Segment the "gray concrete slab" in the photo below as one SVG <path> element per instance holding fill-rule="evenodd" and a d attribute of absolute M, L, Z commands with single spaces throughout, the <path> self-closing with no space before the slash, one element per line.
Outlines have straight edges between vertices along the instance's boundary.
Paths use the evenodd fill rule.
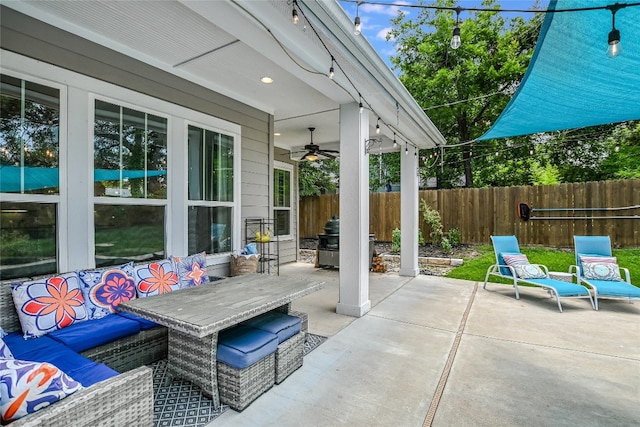
<path fill-rule="evenodd" d="M 326 279 L 326 289 L 295 302 L 293 308 L 309 313 L 310 332 L 330 338 L 305 357 L 304 365 L 281 384 L 274 387 L 240 413 L 229 410 L 208 426 L 422 426 L 427 418 L 435 426 L 616 426 L 637 425 L 640 418 L 640 304 L 603 300 L 600 311 L 594 311 L 585 300 L 563 302 L 564 313 L 559 313 L 555 301 L 537 288 L 521 288 L 521 300 L 515 300 L 512 286 L 490 285 L 486 291 L 472 282 L 427 276 L 413 278 L 399 277 L 396 273 L 371 275 L 370 287 L 372 311 L 358 319 L 335 314 L 338 298 L 338 271 L 314 269 L 310 264 L 293 264 L 283 267 L 280 274 L 294 274 Z M 436 409 L 429 414 L 432 399 L 442 392 Z M 452 353 L 460 326 L 458 352 Z M 464 312 L 471 301 L 468 318 Z"/>

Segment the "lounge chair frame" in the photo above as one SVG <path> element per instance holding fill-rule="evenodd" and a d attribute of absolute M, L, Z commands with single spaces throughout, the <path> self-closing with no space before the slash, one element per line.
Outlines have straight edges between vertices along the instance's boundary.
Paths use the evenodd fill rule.
<path fill-rule="evenodd" d="M 550 278 L 548 268 L 541 264 L 534 264 L 543 270 L 546 276 L 545 279 L 524 279 L 517 277 L 514 267 L 500 263 L 500 254 L 502 253 L 496 245 L 496 240 L 499 240 L 498 244 L 505 243 L 509 246 L 509 252 L 520 253 L 516 236 L 491 236 L 496 260 L 496 264 L 491 265 L 487 270 L 483 286 L 485 290 L 490 276 L 494 276 L 513 281 L 516 299 L 520 300 L 518 283 L 526 284 L 541 288 L 549 292 L 550 296 L 556 298 L 559 311 L 562 313 L 561 299 L 589 299 L 593 309 L 597 309 L 589 291 L 586 287 L 577 284 L 573 284 L 576 290 L 584 289 L 585 293 L 568 294 L 565 292 L 561 295 L 557 288 L 560 287 L 566 288 L 569 283 Z M 511 273 L 508 275 L 503 273 L 505 270 Z"/>
<path fill-rule="evenodd" d="M 596 281 L 584 278 L 582 274 L 582 268 L 580 259 L 580 255 L 591 255 L 607 257 L 612 257 L 611 242 L 609 236 L 574 236 L 575 260 L 575 265 L 570 266 L 569 271 L 577 277 L 578 283 L 583 283 L 593 290 L 595 305 L 595 309 L 599 310 L 598 298 L 602 299 L 625 300 L 632 304 L 634 299 L 640 299 L 640 290 L 631 283 L 630 273 L 628 269 L 623 267 L 619 266 L 620 271 L 624 274 L 624 281 L 612 281 L 611 284 L 624 290 L 625 288 L 629 291 L 629 295 L 615 295 L 607 294 L 606 289 L 601 286 L 599 288 Z"/>

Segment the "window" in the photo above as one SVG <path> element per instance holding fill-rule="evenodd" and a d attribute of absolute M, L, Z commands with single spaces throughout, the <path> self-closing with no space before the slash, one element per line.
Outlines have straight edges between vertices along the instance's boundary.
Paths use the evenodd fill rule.
<path fill-rule="evenodd" d="M 96 199 L 94 211 L 95 266 L 106 266 L 131 261 L 146 261 L 165 257 L 165 216 L 167 192 L 167 134 L 168 122 L 166 118 L 96 99 L 94 122 L 94 195 Z"/>
<path fill-rule="evenodd" d="M 94 148 L 94 195 L 99 196 L 151 199 L 166 199 L 167 187 L 167 119 L 132 109 L 96 100 L 95 105 Z"/>
<path fill-rule="evenodd" d="M 293 165 L 275 161 L 274 170 L 274 209 L 275 235 L 281 238 L 291 238 L 292 206 L 291 197 Z"/>
<path fill-rule="evenodd" d="M 60 89 L 2 74 L 0 78 L 0 162 L 0 192 L 3 198 L 0 207 L 0 279 L 5 279 L 57 272 L 57 240 L 58 224 L 57 211 L 59 200 L 59 163 Z"/>
<path fill-rule="evenodd" d="M 232 248 L 232 238 L 234 195 L 234 140 L 232 136 L 191 125 L 188 128 L 188 244 L 189 255 L 200 252 L 215 253 L 231 252 Z"/>

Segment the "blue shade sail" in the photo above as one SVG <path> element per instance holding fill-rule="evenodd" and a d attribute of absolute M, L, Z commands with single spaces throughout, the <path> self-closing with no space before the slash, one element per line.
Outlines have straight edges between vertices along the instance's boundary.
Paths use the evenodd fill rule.
<path fill-rule="evenodd" d="M 58 175 L 58 168 L 32 167 L 26 167 L 8 166 L 0 165 L 0 192 L 12 193 L 25 191 L 25 192 L 37 190 L 45 188 L 54 188 L 59 186 Z M 131 179 L 150 177 L 155 176 L 166 175 L 166 171 L 122 170 L 122 178 Z M 119 170 L 96 169 L 94 172 L 94 181 L 116 181 L 121 178 Z"/>
<path fill-rule="evenodd" d="M 619 9 L 615 15 L 615 26 L 619 31 L 622 51 L 616 58 L 610 58 L 606 55 L 609 33 L 612 29 L 612 12 L 608 9 L 571 12 L 547 13 L 531 62 L 521 84 L 511 100 L 492 127 L 477 140 L 484 140 L 577 128 L 640 119 L 640 6 L 630 6 Z M 616 0 L 551 0 L 548 11 L 613 5 Z M 622 5 L 632 2 L 618 1 Z"/>

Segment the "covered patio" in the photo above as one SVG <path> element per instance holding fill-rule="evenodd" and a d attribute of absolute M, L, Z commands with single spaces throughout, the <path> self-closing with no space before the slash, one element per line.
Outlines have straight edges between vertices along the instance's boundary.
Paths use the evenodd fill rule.
<path fill-rule="evenodd" d="M 492 284 L 484 291 L 480 283 L 422 275 L 410 278 L 391 273 L 370 275 L 372 309 L 367 316 L 357 319 L 336 314 L 332 305 L 339 288 L 337 272 L 313 268 L 312 264 L 294 263 L 282 269 L 283 275 L 306 276 L 326 282 L 325 289 L 294 302 L 294 309 L 309 312 L 309 332 L 329 338 L 304 358 L 304 365 L 286 381 L 267 392 L 241 413 L 228 410 L 207 426 L 343 426 L 499 426 L 571 426 L 636 425 L 640 415 L 640 341 L 639 306 L 621 301 L 606 301 L 597 313 L 582 301 L 567 301 L 562 315 L 552 302 L 541 299 L 535 289 L 521 288 L 521 300 L 515 300 L 510 286 Z"/>

